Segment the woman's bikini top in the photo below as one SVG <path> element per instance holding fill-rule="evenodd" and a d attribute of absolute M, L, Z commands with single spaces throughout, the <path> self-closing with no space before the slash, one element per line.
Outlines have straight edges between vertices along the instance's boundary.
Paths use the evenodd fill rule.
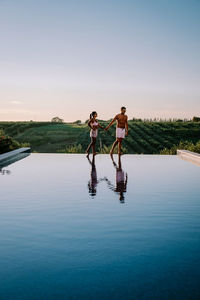
<path fill-rule="evenodd" d="M 94 126 L 98 126 L 98 122 L 94 121 L 95 122 L 91 124 Z M 92 128 L 92 130 L 97 130 L 97 128 L 95 129 Z"/>

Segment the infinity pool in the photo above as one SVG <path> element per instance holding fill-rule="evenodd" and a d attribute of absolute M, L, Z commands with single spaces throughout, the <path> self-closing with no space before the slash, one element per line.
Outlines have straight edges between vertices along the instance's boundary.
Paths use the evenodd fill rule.
<path fill-rule="evenodd" d="M 87 160 L 84 155 L 44 154 L 32 154 L 24 159 L 2 169 L 0 175 L 0 299 L 40 300 L 55 299 L 102 299 L 121 299 L 125 300 L 140 299 L 164 300 L 169 299 L 200 299 L 200 168 L 175 156 L 161 156 L 123 155 L 120 163 L 114 155 L 114 164 L 108 155 L 98 155 L 95 162 Z"/>

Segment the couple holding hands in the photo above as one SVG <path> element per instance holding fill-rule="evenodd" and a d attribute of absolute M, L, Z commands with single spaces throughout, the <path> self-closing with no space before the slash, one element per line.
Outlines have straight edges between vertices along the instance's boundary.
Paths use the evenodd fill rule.
<path fill-rule="evenodd" d="M 98 136 L 98 127 L 107 131 L 112 125 L 115 121 L 117 122 L 116 127 L 116 139 L 112 146 L 110 153 L 111 157 L 117 144 L 118 146 L 118 155 L 121 155 L 121 148 L 122 142 L 125 137 L 125 135 L 128 135 L 128 118 L 126 114 L 126 109 L 125 107 L 121 107 L 121 113 L 117 114 L 114 118 L 109 124 L 106 128 L 102 127 L 99 123 L 97 119 L 97 112 L 93 111 L 90 115 L 90 119 L 87 125 L 91 128 L 90 132 L 91 142 L 88 147 L 86 151 L 87 155 L 88 158 L 89 156 L 91 147 L 93 155 L 96 155 L 95 149 L 97 134 Z"/>

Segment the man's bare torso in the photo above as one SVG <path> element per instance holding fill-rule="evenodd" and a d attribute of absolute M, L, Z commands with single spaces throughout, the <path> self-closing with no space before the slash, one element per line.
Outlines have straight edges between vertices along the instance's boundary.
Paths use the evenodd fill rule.
<path fill-rule="evenodd" d="M 125 124 L 127 123 L 127 115 L 121 114 L 117 114 L 115 118 L 117 122 L 117 127 L 120 128 L 125 128 Z"/>

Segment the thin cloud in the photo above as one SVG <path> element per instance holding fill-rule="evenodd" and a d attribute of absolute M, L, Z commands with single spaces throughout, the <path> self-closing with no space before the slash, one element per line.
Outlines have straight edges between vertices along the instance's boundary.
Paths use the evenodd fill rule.
<path fill-rule="evenodd" d="M 10 102 L 11 104 L 18 105 L 22 104 L 22 101 L 18 100 L 14 100 Z"/>

